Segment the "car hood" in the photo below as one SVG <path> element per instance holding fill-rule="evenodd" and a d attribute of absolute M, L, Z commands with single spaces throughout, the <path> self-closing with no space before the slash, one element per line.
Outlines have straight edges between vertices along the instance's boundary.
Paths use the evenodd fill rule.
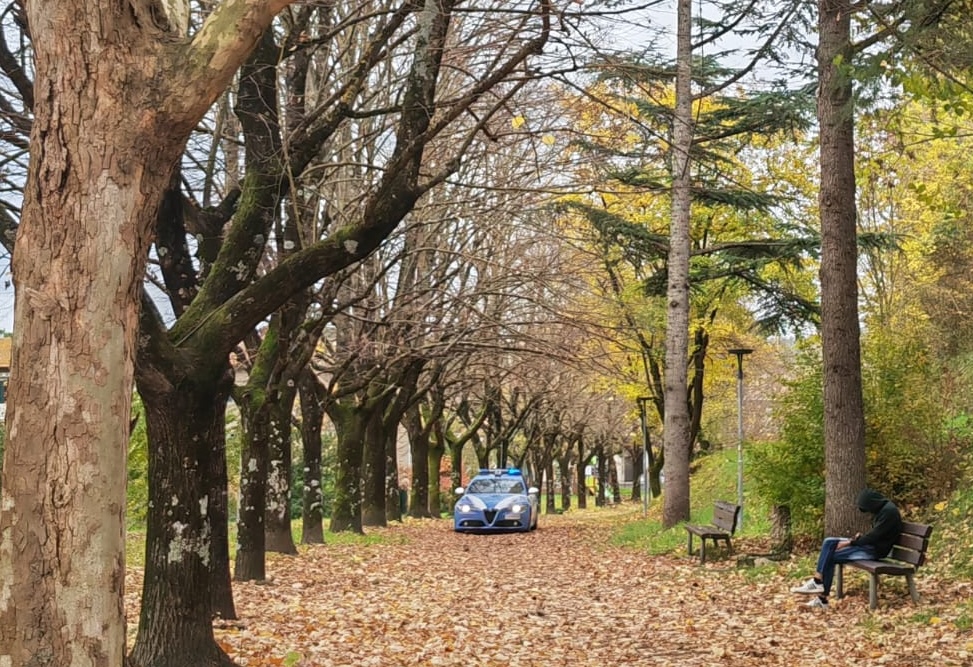
<path fill-rule="evenodd" d="M 460 502 L 465 501 L 477 509 L 504 509 L 516 503 L 527 504 L 529 499 L 524 495 L 498 494 L 470 494 L 462 497 Z"/>

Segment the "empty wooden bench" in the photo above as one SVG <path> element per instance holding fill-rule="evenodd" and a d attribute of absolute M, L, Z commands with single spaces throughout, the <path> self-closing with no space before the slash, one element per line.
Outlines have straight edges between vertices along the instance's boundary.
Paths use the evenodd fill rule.
<path fill-rule="evenodd" d="M 693 536 L 699 536 L 701 541 L 700 557 L 703 564 L 706 560 L 706 550 L 707 540 L 712 541 L 714 549 L 721 542 L 725 543 L 728 553 L 732 553 L 732 546 L 731 539 L 737 524 L 741 507 L 726 501 L 716 501 L 714 505 L 713 522 L 709 525 L 685 525 L 688 535 L 688 552 L 691 557 L 694 553 L 693 546 Z"/>
<path fill-rule="evenodd" d="M 912 602 L 919 602 L 919 597 L 915 586 L 914 575 L 917 569 L 925 562 L 929 539 L 933 529 L 931 525 L 908 522 L 904 522 L 902 532 L 888 557 L 881 560 L 863 560 L 837 564 L 836 576 L 836 597 L 840 599 L 843 595 L 843 565 L 869 572 L 869 608 L 873 611 L 877 606 L 879 576 L 905 576 Z"/>

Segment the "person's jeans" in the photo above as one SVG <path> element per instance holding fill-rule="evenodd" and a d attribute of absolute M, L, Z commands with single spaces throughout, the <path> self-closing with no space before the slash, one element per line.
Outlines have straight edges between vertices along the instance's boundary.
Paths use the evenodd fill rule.
<path fill-rule="evenodd" d="M 836 537 L 827 537 L 823 542 L 817 565 L 817 572 L 821 573 L 824 590 L 823 595 L 828 597 L 832 585 L 836 564 L 858 560 L 871 560 L 876 558 L 872 545 L 856 546 L 847 546 L 841 549 L 837 549 L 837 544 L 850 538 Z"/>

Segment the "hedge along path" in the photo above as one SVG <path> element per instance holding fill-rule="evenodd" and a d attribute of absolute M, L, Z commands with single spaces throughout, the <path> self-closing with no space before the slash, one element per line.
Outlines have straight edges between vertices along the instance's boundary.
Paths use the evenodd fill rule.
<path fill-rule="evenodd" d="M 846 597 L 822 613 L 801 609 L 804 599 L 787 592 L 802 571 L 792 562 L 754 570 L 736 567 L 736 561 L 717 561 L 704 565 L 683 553 L 659 557 L 608 544 L 612 523 L 640 519 L 639 511 L 628 505 L 618 509 L 595 509 L 542 517 L 540 529 L 530 534 L 462 535 L 453 532 L 449 519 L 413 521 L 371 531 L 383 536 L 383 544 L 303 546 L 298 557 L 271 556 L 267 583 L 234 584 L 239 621 L 216 622 L 219 642 L 241 666 L 493 666 L 678 665 L 786 666 L 803 665 L 868 666 L 973 665 L 973 634 L 954 625 L 973 589 L 968 582 L 946 582 L 925 577 L 920 582 L 923 604 L 913 607 L 903 586 L 884 586 L 878 612 L 868 613 L 867 577 L 846 581 Z M 128 618 L 137 619 L 136 598 L 130 593 Z M 139 572 L 132 571 L 128 590 L 135 591 Z M 739 552 L 747 552 L 746 540 L 739 542 Z"/>

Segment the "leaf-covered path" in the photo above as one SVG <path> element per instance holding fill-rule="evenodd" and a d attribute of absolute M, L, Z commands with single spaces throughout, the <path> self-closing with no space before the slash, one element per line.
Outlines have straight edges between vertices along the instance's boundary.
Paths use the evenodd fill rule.
<path fill-rule="evenodd" d="M 823 613 L 801 609 L 802 598 L 786 592 L 795 580 L 791 566 L 739 570 L 731 560 L 701 565 L 682 554 L 662 558 L 608 545 L 606 513 L 616 512 L 615 521 L 634 514 L 624 510 L 594 510 L 543 519 L 535 533 L 481 536 L 453 534 L 449 520 L 419 521 L 382 529 L 382 544 L 303 547 L 299 557 L 271 557 L 268 583 L 235 585 L 239 621 L 217 623 L 219 641 L 241 665 L 361 666 L 470 665 L 495 666 L 710 665 L 755 666 L 780 665 L 885 665 L 895 667 L 927 665 L 973 665 L 973 635 L 933 612 L 961 603 L 973 590 L 968 583 L 943 583 L 919 576 L 923 604 L 914 607 L 899 580 L 884 586 L 878 612 L 867 611 L 867 577 L 850 574 L 846 582 L 848 596 Z"/>

